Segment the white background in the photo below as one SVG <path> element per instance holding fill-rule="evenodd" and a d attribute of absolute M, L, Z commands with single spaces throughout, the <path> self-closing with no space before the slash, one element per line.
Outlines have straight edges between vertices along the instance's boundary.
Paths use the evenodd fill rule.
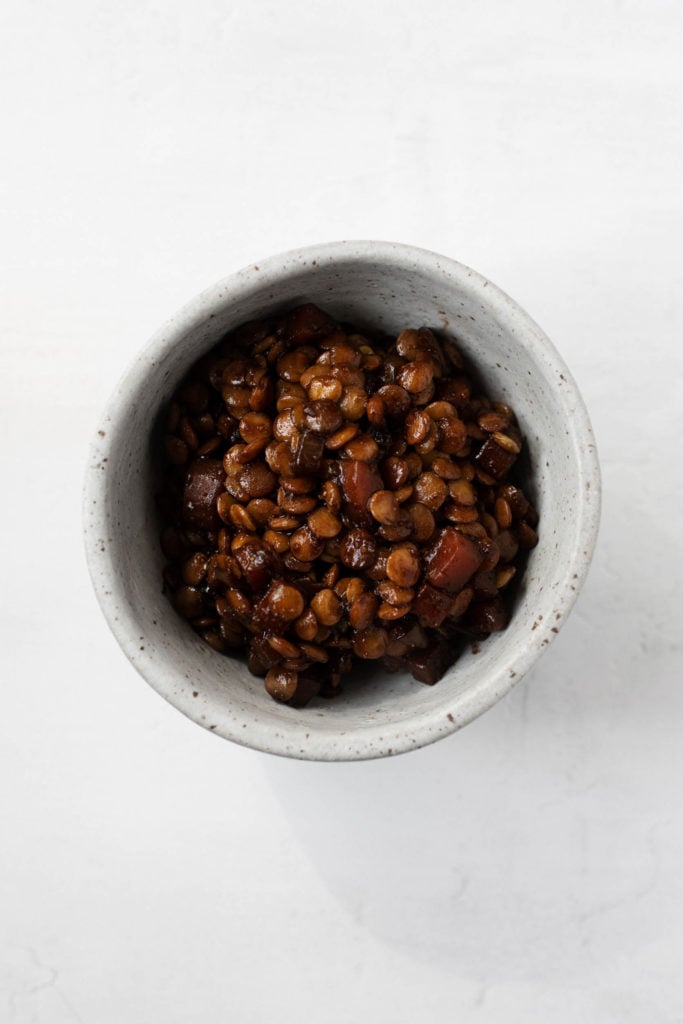
<path fill-rule="evenodd" d="M 681 63 L 683 10 L 678 2 L 476 2 L 196 0 L 43 3 L 9 0 L 0 12 L 1 216 L 0 328 L 2 344 L 0 828 L 0 1021 L 15 1024 L 193 1024 L 201 1022 L 388 1022 L 668 1024 L 683 1021 L 683 708 L 681 626 L 683 368 L 681 278 L 683 116 Z M 116 377 L 158 325 L 203 286 L 249 262 L 296 245 L 355 236 L 424 245 L 476 267 L 516 298 L 553 338 L 583 389 L 596 429 L 604 475 L 604 519 L 593 570 L 572 618 L 547 656 L 510 696 L 466 730 L 425 750 L 382 762 L 327 766 L 283 761 L 230 745 L 182 718 L 137 677 L 109 634 L 89 588 L 81 545 L 80 490 L 89 438 Z"/>

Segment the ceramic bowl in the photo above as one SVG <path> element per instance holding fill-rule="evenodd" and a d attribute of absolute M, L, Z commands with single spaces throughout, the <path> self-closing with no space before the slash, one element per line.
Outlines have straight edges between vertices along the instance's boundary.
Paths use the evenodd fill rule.
<path fill-rule="evenodd" d="M 350 241 L 320 245 L 272 257 L 229 276 L 200 294 L 159 330 L 125 374 L 104 413 L 90 455 L 85 494 L 86 549 L 94 588 L 109 626 L 135 669 L 170 703 L 200 725 L 225 738 L 259 750 L 301 759 L 348 760 L 388 756 L 423 746 L 462 728 L 506 694 L 552 642 L 578 596 L 590 563 L 599 521 L 600 481 L 594 438 L 584 404 L 568 369 L 544 333 L 516 303 L 483 276 L 450 258 L 400 244 Z M 241 661 L 215 653 L 179 617 L 161 591 L 162 558 L 155 504 L 156 470 L 152 440 L 158 415 L 188 368 L 233 326 L 306 301 L 317 303 L 334 316 L 361 326 L 374 325 L 394 335 L 407 326 L 428 325 L 450 334 L 477 369 L 490 396 L 513 406 L 527 443 L 532 471 L 531 493 L 540 514 L 539 543 L 531 553 L 508 628 L 483 642 L 478 653 L 466 652 L 436 686 L 425 686 L 406 675 L 377 672 L 361 687 L 352 685 L 336 700 L 318 699 L 299 711 L 274 702 Z"/>

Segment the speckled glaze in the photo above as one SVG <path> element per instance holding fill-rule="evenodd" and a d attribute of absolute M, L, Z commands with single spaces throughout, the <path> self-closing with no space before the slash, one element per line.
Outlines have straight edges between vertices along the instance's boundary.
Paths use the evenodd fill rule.
<path fill-rule="evenodd" d="M 227 739 L 270 753 L 311 760 L 355 760 L 398 754 L 432 742 L 464 726 L 506 694 L 551 643 L 576 600 L 593 554 L 599 521 L 600 477 L 594 439 L 586 409 L 566 366 L 544 333 L 509 297 L 472 269 L 431 252 L 386 242 L 350 241 L 315 246 L 273 257 L 227 277 L 192 300 L 156 334 L 119 383 L 103 417 L 90 453 L 84 501 L 86 551 L 95 591 L 111 630 L 134 667 L 164 698 L 197 723 Z M 162 559 L 154 504 L 155 480 L 152 437 L 160 411 L 189 367 L 230 329 L 248 320 L 308 300 L 359 326 L 374 325 L 394 334 L 406 326 L 430 325 L 451 334 L 478 369 L 490 396 L 513 405 L 527 442 L 533 469 L 532 493 L 540 513 L 539 544 L 531 554 L 508 629 L 482 643 L 478 654 L 466 653 L 437 685 L 429 688 L 406 675 L 375 674 L 362 688 L 351 685 L 334 701 L 317 700 L 301 711 L 275 703 L 241 662 L 215 653 L 176 615 L 161 590 Z"/>

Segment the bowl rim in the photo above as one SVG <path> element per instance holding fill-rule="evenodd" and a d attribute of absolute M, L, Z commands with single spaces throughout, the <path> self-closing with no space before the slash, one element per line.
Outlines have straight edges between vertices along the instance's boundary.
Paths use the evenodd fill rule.
<path fill-rule="evenodd" d="M 601 506 L 601 475 L 595 439 L 587 408 L 572 375 L 558 351 L 536 322 L 504 291 L 480 273 L 451 258 L 404 243 L 367 240 L 349 240 L 320 243 L 289 250 L 248 265 L 216 281 L 189 300 L 157 330 L 124 371 L 105 406 L 90 446 L 83 491 L 83 524 L 86 559 L 95 595 L 111 632 L 133 667 L 160 695 L 197 724 L 210 728 L 195 707 L 172 698 L 167 664 L 138 654 L 138 626 L 124 594 L 118 589 L 110 545 L 102 546 L 99 538 L 107 535 L 108 522 L 106 504 L 108 473 L 106 458 L 123 396 L 145 376 L 152 374 L 181 337 L 207 320 L 212 308 L 222 303 L 227 293 L 236 293 L 283 279 L 304 267 L 372 260 L 398 268 L 423 268 L 433 273 L 446 271 L 453 278 L 467 281 L 467 288 L 505 322 L 514 321 L 534 359 L 543 361 L 558 377 L 557 401 L 571 438 L 579 475 L 591 498 L 578 503 L 574 523 L 573 556 L 566 565 L 554 603 L 562 608 L 561 627 L 571 610 L 586 579 L 597 540 Z M 425 710 L 419 719 L 371 725 L 353 732 L 353 743 L 337 743 L 340 734 L 310 732 L 307 749 L 294 748 L 284 723 L 278 731 L 241 728 L 239 722 L 222 720 L 214 733 L 252 749 L 303 760 L 330 761 L 366 760 L 401 753 L 424 746 L 458 730 L 487 710 L 513 688 L 558 635 L 550 623 L 530 634 L 502 670 L 459 697 L 457 709 L 444 706 Z"/>

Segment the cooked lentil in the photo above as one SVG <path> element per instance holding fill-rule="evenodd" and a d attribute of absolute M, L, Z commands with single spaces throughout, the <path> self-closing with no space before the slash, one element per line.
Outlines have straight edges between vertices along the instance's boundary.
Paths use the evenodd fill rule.
<path fill-rule="evenodd" d="M 160 505 L 163 522 L 164 585 L 175 607 L 212 648 L 225 654 L 246 651 L 249 671 L 265 679 L 265 689 L 274 699 L 300 707 L 317 695 L 334 696 L 356 659 L 381 660 L 389 672 L 407 668 L 417 680 L 433 685 L 456 659 L 458 638 L 480 639 L 506 626 L 509 616 L 508 592 L 521 574 L 522 557 L 537 541 L 538 516 L 513 474 L 524 441 L 511 408 L 482 394 L 455 343 L 425 328 L 403 330 L 394 341 L 344 328 L 310 303 L 278 317 L 242 325 L 195 365 L 169 404 L 162 445 L 166 471 Z"/>

